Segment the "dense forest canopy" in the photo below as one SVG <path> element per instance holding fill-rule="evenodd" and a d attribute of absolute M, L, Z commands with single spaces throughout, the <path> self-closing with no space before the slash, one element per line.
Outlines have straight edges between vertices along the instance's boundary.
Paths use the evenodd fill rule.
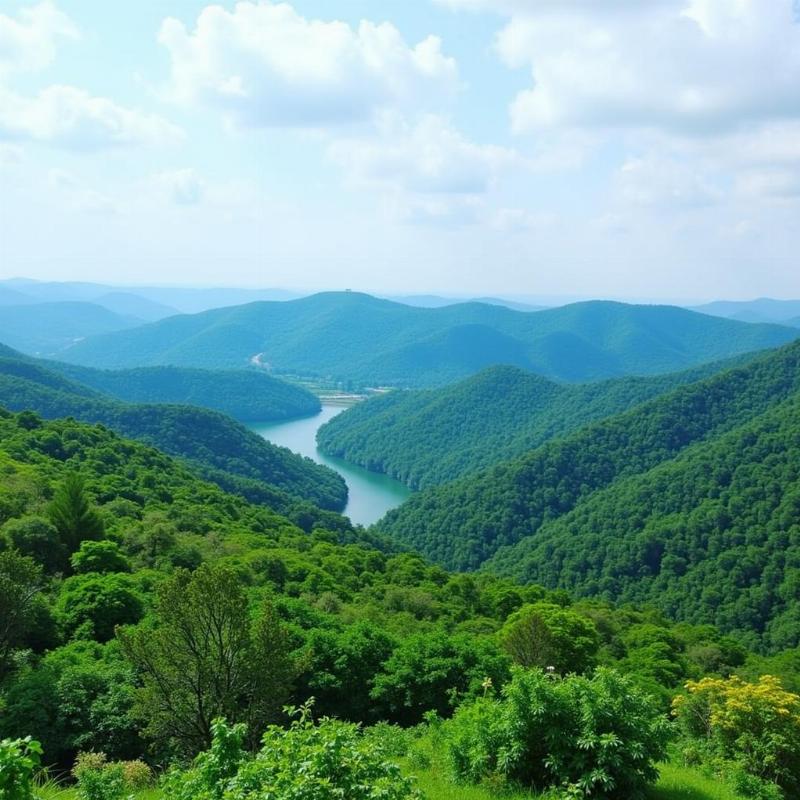
<path fill-rule="evenodd" d="M 416 489 L 447 482 L 465 474 L 520 455 L 553 438 L 567 434 L 591 422 L 627 410 L 644 401 L 756 357 L 754 353 L 732 359 L 661 376 L 623 378 L 586 384 L 558 384 L 518 368 L 503 366 L 491 367 L 459 383 L 433 390 L 392 392 L 356 405 L 323 425 L 316 438 L 323 452 L 352 461 L 371 470 L 385 473 Z"/>
<path fill-rule="evenodd" d="M 798 336 L 797 330 L 774 325 L 752 325 L 667 306 L 638 306 L 607 302 L 586 302 L 530 313 L 475 302 L 438 308 L 416 308 L 360 294 L 347 292 L 320 294 L 289 302 L 265 302 L 173 317 L 130 331 L 94 337 L 75 345 L 62 355 L 65 360 L 95 367 L 131 367 L 173 365 L 213 368 L 246 366 L 254 359 L 276 371 L 329 378 L 362 386 L 387 385 L 420 387 L 445 384 L 465 377 L 491 365 L 508 364 L 564 381 L 585 381 L 633 374 L 650 375 L 678 370 L 791 341 Z"/>

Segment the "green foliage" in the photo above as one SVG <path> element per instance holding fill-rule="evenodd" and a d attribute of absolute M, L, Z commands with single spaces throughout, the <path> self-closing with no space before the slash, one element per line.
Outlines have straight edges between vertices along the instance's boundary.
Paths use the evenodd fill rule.
<path fill-rule="evenodd" d="M 364 736 L 357 726 L 326 718 L 314 725 L 308 705 L 298 711 L 290 710 L 297 715 L 288 729 L 272 726 L 267 729 L 262 739 L 262 749 L 251 759 L 241 750 L 245 732 L 243 725 L 230 727 L 221 720 L 216 720 L 213 727 L 214 737 L 210 750 L 198 756 L 193 769 L 185 773 L 174 772 L 168 777 L 165 787 L 166 796 L 180 800 L 281 800 L 410 800 L 420 796 L 413 790 L 411 781 L 403 776 L 396 765 L 388 761 L 375 741 Z"/>
<path fill-rule="evenodd" d="M 40 763 L 40 759 L 42 751 L 40 744 L 30 737 L 23 739 L 6 739 L 0 740 L 0 796 L 5 800 L 33 800 L 33 780 Z"/>
<path fill-rule="evenodd" d="M 736 677 L 725 680 L 708 678 L 686 684 L 687 694 L 676 697 L 673 709 L 683 732 L 691 739 L 701 742 L 718 757 L 738 762 L 747 774 L 781 786 L 791 798 L 800 792 L 800 696 L 784 690 L 776 677 L 765 675 L 756 683 L 749 683 Z"/>
<path fill-rule="evenodd" d="M 587 671 L 594 664 L 599 644 L 599 636 L 593 623 L 575 612 L 550 603 L 542 602 L 525 606 L 510 616 L 499 635 L 502 646 L 515 662 L 524 667 L 535 667 L 554 671 L 561 674 L 572 672 L 579 673 Z"/>
<path fill-rule="evenodd" d="M 71 565 L 74 572 L 79 574 L 93 572 L 99 573 L 112 572 L 129 572 L 131 568 L 128 560 L 121 552 L 118 543 L 107 540 L 103 541 L 82 541 L 80 549 L 71 556 Z"/>
<path fill-rule="evenodd" d="M 329 377 L 362 385 L 426 386 L 451 382 L 498 363 L 527 368 L 553 378 L 578 382 L 631 374 L 652 374 L 679 370 L 698 364 L 791 341 L 797 332 L 776 326 L 748 324 L 714 318 L 673 307 L 638 306 L 601 302 L 579 303 L 532 314 L 486 304 L 470 303 L 435 309 L 416 308 L 352 292 L 319 294 L 290 302 L 263 302 L 169 318 L 130 332 L 97 337 L 76 343 L 64 356 L 70 361 L 104 367 L 154 366 L 167 363 L 195 367 L 244 367 L 261 352 L 275 371 Z"/>
<path fill-rule="evenodd" d="M 538 671 L 517 669 L 498 699 L 483 698 L 460 708 L 445 728 L 453 771 L 459 780 L 476 783 L 494 775 L 509 783 L 538 788 L 562 787 L 574 792 L 573 796 L 600 798 L 640 798 L 657 777 L 656 762 L 664 758 L 669 729 L 665 718 L 660 716 L 652 700 L 636 689 L 630 680 L 612 671 L 601 669 L 591 678 L 572 676 L 563 679 Z"/>
<path fill-rule="evenodd" d="M 0 535 L 10 549 L 14 549 L 24 555 L 29 556 L 39 563 L 48 574 L 63 571 L 68 565 L 68 556 L 66 547 L 60 536 L 59 532 L 49 520 L 40 516 L 29 516 L 10 520 L 3 526 Z"/>
<path fill-rule="evenodd" d="M 83 480 L 79 474 L 70 472 L 59 486 L 48 508 L 48 516 L 56 529 L 67 552 L 73 554 L 84 540 L 99 540 L 104 534 L 104 526 L 102 518 L 91 504 L 86 494 Z"/>
<path fill-rule="evenodd" d="M 144 612 L 144 602 L 134 579 L 127 575 L 115 573 L 103 574 L 93 572 L 70 577 L 63 583 L 55 608 L 56 616 L 67 637 L 77 634 L 82 638 L 90 638 L 103 643 L 111 639 L 117 626 L 133 624 L 140 620 Z"/>
<path fill-rule="evenodd" d="M 98 765 L 78 765 L 73 772 L 77 780 L 77 791 L 79 800 L 124 800 L 127 794 L 124 769 L 122 765 L 117 763 L 103 763 Z"/>
<path fill-rule="evenodd" d="M 0 553 L 0 680 L 9 668 L 9 661 L 13 650 L 22 641 L 27 628 L 31 621 L 35 610 L 35 600 L 42 587 L 42 569 L 33 559 L 12 550 Z"/>
<path fill-rule="evenodd" d="M 181 569 L 158 587 L 154 624 L 120 632 L 120 641 L 124 651 L 139 672 L 143 685 L 138 694 L 137 712 L 143 721 L 148 734 L 184 753 L 192 754 L 211 744 L 213 719 L 222 716 L 245 722 L 254 732 L 279 716 L 281 707 L 288 699 L 297 668 L 290 651 L 287 632 L 270 605 L 264 605 L 251 623 L 246 595 L 235 571 L 203 564 L 194 574 Z"/>

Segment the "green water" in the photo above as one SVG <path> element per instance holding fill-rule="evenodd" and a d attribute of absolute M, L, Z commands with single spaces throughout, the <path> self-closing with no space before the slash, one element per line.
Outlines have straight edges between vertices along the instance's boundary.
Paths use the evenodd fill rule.
<path fill-rule="evenodd" d="M 250 428 L 271 442 L 308 457 L 337 471 L 346 480 L 349 496 L 348 503 L 344 512 L 353 522 L 367 526 L 381 518 L 386 512 L 399 505 L 411 494 L 410 490 L 400 482 L 383 475 L 369 471 L 344 460 L 324 455 L 316 447 L 316 431 L 325 423 L 345 409 L 338 406 L 323 405 L 322 411 L 316 416 L 283 422 L 267 423 L 251 423 Z"/>

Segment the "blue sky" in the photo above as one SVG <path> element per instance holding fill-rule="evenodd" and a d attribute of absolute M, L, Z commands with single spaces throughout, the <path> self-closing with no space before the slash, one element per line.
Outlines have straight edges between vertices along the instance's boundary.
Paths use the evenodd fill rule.
<path fill-rule="evenodd" d="M 299 0 L 288 3 L 139 0 L 134 3 L 5 0 L 0 6 L 0 275 L 129 283 L 273 286 L 308 289 L 348 287 L 384 293 L 443 293 L 679 300 L 800 296 L 800 31 L 792 0 Z"/>

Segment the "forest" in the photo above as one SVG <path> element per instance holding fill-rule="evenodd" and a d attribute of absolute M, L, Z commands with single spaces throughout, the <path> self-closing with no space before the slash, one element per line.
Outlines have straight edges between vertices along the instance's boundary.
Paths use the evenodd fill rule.
<path fill-rule="evenodd" d="M 442 797 L 444 774 L 452 787 L 529 786 L 591 797 L 639 797 L 657 780 L 657 764 L 671 758 L 687 780 L 702 783 L 702 776 L 679 763 L 714 762 L 728 785 L 794 791 L 793 741 L 767 741 L 765 728 L 800 689 L 800 656 L 795 648 L 766 656 L 708 624 L 676 623 L 657 610 L 594 599 L 572 599 L 568 593 L 489 574 L 453 574 L 360 529 L 315 522 L 304 531 L 284 516 L 203 481 L 177 460 L 102 427 L 69 420 L 47 421 L 29 411 L 0 414 L 0 606 L 5 624 L 0 631 L 0 767 L 8 798 L 24 797 L 36 764 L 48 765 L 51 778 L 37 789 L 46 798 L 60 795 L 56 777 L 73 774 L 79 798 L 119 798 L 153 787 L 166 762 L 174 766 L 159 778 L 165 797 L 410 798 L 423 786 Z M 721 730 L 696 731 L 696 712 L 714 713 L 753 691 L 763 719 L 736 722 L 776 752 L 766 768 Z M 360 786 L 362 794 L 335 795 L 336 786 Z M 337 753 L 334 776 L 324 752 Z M 301 758 L 308 772 L 292 770 Z M 536 731 L 554 732 L 543 741 Z"/>

